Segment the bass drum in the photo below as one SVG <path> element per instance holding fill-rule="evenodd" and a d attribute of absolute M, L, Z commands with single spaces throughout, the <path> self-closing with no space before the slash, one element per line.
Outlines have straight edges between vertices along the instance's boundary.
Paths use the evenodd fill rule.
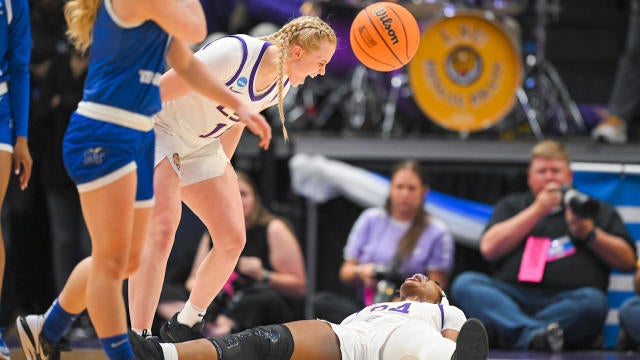
<path fill-rule="evenodd" d="M 435 19 L 424 28 L 419 47 L 408 68 L 410 86 L 417 105 L 432 121 L 447 129 L 465 134 L 489 128 L 502 119 L 515 104 L 516 92 L 522 81 L 523 69 L 519 46 L 513 34 L 489 12 L 459 9 L 447 16 Z"/>

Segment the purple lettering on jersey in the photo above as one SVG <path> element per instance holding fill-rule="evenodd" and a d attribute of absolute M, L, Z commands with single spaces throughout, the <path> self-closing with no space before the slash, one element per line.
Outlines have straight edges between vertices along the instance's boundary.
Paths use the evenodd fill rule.
<path fill-rule="evenodd" d="M 207 134 L 199 135 L 199 137 L 204 138 L 210 137 L 216 135 L 214 134 L 223 128 L 224 128 L 226 124 L 222 123 L 218 123 L 214 129 L 208 133 Z M 218 137 L 224 133 L 223 131 L 222 133 L 216 136 L 217 137 Z"/>
<path fill-rule="evenodd" d="M 225 107 L 221 105 L 218 105 L 216 108 L 218 111 L 222 113 L 222 115 L 234 122 L 239 122 L 239 117 L 234 113 L 233 112 L 229 113 L 227 109 L 225 109 Z"/>
<path fill-rule="evenodd" d="M 374 306 L 371 307 L 369 311 L 371 312 L 384 311 L 386 310 L 396 312 L 408 314 L 411 306 L 411 302 L 405 302 L 398 305 L 400 306 L 392 307 L 391 308 L 386 304 L 381 304 Z"/>
<path fill-rule="evenodd" d="M 381 304 L 383 305 L 378 305 L 371 308 L 370 311 L 370 312 L 383 311 L 387 309 L 388 307 L 387 305 Z"/>
<path fill-rule="evenodd" d="M 389 311 L 390 311 L 398 312 L 407 314 L 409 313 L 409 309 L 411 305 L 411 303 L 410 302 L 406 302 L 394 308 L 390 308 Z"/>
<path fill-rule="evenodd" d="M 231 126 L 225 123 L 218 123 L 211 131 L 205 134 L 199 135 L 200 138 L 204 138 L 213 137 L 218 138 L 228 130 Z M 239 117 L 234 113 L 229 113 L 222 105 L 218 105 L 216 108 L 222 115 L 226 117 L 230 120 L 234 122 L 239 122 Z"/>

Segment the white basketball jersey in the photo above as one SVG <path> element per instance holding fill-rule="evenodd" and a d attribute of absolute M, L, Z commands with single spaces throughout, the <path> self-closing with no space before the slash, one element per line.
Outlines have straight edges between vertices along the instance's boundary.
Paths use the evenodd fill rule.
<path fill-rule="evenodd" d="M 276 82 L 267 88 L 259 91 L 255 87 L 257 69 L 270 43 L 245 35 L 232 35 L 215 40 L 202 47 L 195 55 L 204 62 L 229 89 L 240 96 L 243 102 L 257 111 L 261 111 L 278 103 L 278 99 Z M 196 145 L 205 145 L 218 138 L 224 133 L 239 122 L 238 116 L 230 109 L 224 107 L 194 91 L 185 96 L 163 104 L 163 110 L 156 117 L 156 126 L 173 135 L 179 135 L 182 141 Z M 285 76 L 283 98 L 290 88 L 289 80 Z"/>
<path fill-rule="evenodd" d="M 448 329 L 459 331 L 462 325 L 466 321 L 466 317 L 461 310 L 453 306 L 428 303 L 404 301 L 374 304 L 348 317 L 339 325 L 332 326 L 339 339 L 344 360 L 374 360 L 379 359 L 381 350 L 392 333 L 401 326 L 410 324 L 414 328 L 420 329 L 420 336 L 423 341 L 441 341 L 441 330 Z"/>

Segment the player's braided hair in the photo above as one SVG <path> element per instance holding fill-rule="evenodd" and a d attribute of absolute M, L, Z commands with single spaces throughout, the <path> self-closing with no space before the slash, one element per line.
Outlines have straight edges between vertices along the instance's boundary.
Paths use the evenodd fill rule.
<path fill-rule="evenodd" d="M 64 14 L 68 27 L 68 29 L 66 33 L 74 47 L 84 53 L 91 44 L 93 28 L 97 12 L 102 0 L 69 0 L 64 7 Z"/>
<path fill-rule="evenodd" d="M 317 50 L 320 46 L 321 42 L 325 40 L 333 44 L 337 44 L 337 39 L 334 31 L 329 25 L 318 17 L 314 16 L 301 16 L 292 20 L 283 26 L 280 30 L 273 34 L 261 38 L 261 39 L 278 45 L 280 49 L 280 55 L 278 63 L 278 77 L 277 81 L 278 97 L 278 109 L 285 139 L 288 140 L 288 135 L 285 126 L 285 122 L 283 106 L 284 72 L 284 62 L 288 52 L 290 45 L 298 45 L 307 51 Z"/>

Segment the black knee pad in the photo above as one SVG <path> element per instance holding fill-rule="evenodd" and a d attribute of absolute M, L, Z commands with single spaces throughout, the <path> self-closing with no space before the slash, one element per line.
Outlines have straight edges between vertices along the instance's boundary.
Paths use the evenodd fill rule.
<path fill-rule="evenodd" d="M 207 339 L 213 344 L 217 351 L 219 360 L 289 360 L 293 352 L 294 343 L 291 333 L 287 327 L 282 325 L 270 325 L 268 326 L 260 326 L 234 334 L 218 337 L 211 337 Z"/>

